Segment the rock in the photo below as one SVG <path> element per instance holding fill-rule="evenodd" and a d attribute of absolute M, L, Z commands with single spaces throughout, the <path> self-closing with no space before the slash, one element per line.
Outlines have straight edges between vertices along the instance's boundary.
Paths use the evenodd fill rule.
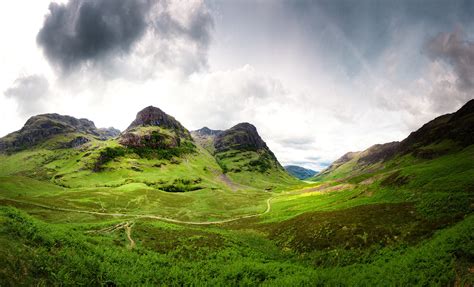
<path fill-rule="evenodd" d="M 223 152 L 231 149 L 240 150 L 250 150 L 255 151 L 263 149 L 269 150 L 265 142 L 262 140 L 254 126 L 248 123 L 240 123 L 235 126 L 218 134 L 215 138 L 214 146 L 216 152 Z"/>
<path fill-rule="evenodd" d="M 180 145 L 180 137 L 172 137 L 168 135 L 162 134 L 155 131 L 150 133 L 144 134 L 139 135 L 131 132 L 126 133 L 121 136 L 119 140 L 119 143 L 127 147 L 132 148 L 141 148 L 164 149 L 176 147 Z"/>
<path fill-rule="evenodd" d="M 214 154 L 221 166 L 224 172 L 232 171 L 233 172 L 240 172 L 243 170 L 265 172 L 269 170 L 277 170 L 284 173 L 284 170 L 273 153 L 262 139 L 254 126 L 248 123 L 241 123 L 216 135 L 214 141 Z M 225 158 L 228 161 L 238 162 L 242 159 L 241 155 L 248 158 L 248 155 L 242 155 L 247 152 L 252 152 L 256 153 L 257 158 L 234 165 L 233 169 L 228 169 L 227 166 L 220 161 Z M 227 151 L 233 151 L 230 154 L 226 154 Z"/>
<path fill-rule="evenodd" d="M 191 136 L 188 130 L 181 125 L 175 118 L 167 114 L 158 108 L 151 106 L 149 106 L 138 112 L 136 118 L 124 132 L 129 132 L 139 127 L 156 126 L 173 131 L 180 137 L 192 140 Z"/>
<path fill-rule="evenodd" d="M 101 140 L 105 140 L 118 137 L 120 135 L 121 131 L 112 127 L 108 127 L 110 128 L 100 128 L 98 129 L 98 133 L 100 137 Z"/>
<path fill-rule="evenodd" d="M 86 143 L 90 142 L 90 139 L 87 138 L 82 136 L 79 136 L 68 142 L 61 145 L 61 148 L 75 148 L 81 146 Z"/>
<path fill-rule="evenodd" d="M 211 137 L 216 136 L 222 133 L 224 131 L 220 130 L 214 130 L 210 129 L 207 127 L 203 127 L 203 128 L 193 131 L 190 133 L 194 136 L 203 137 Z"/>

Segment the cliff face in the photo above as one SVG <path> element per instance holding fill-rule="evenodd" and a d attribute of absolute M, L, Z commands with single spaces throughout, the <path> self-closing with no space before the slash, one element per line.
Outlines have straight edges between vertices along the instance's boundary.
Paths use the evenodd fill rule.
<path fill-rule="evenodd" d="M 284 170 L 273 153 L 259 135 L 255 126 L 248 123 L 241 123 L 216 135 L 214 139 L 214 155 L 223 166 L 230 171 L 238 172 L 243 171 L 253 171 L 266 172 L 270 170 L 277 170 L 286 174 Z"/>
<path fill-rule="evenodd" d="M 259 135 L 255 127 L 248 123 L 240 123 L 233 127 L 220 133 L 216 136 L 214 144 L 216 152 L 221 152 L 226 151 L 231 149 L 238 150 L 259 150 L 264 149 L 269 150 L 266 144 Z"/>

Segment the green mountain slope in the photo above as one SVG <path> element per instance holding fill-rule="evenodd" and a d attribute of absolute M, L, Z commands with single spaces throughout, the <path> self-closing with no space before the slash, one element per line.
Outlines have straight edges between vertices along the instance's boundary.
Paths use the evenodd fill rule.
<path fill-rule="evenodd" d="M 462 107 L 455 113 L 443 115 L 429 122 L 416 131 L 411 133 L 407 138 L 400 142 L 394 142 L 383 144 L 377 144 L 362 152 L 349 152 L 337 160 L 325 170 L 314 177 L 313 180 L 334 179 L 341 179 L 362 174 L 370 174 L 382 169 L 396 162 L 396 160 L 408 155 L 412 156 L 417 160 L 422 160 L 433 159 L 445 155 L 458 152 L 474 143 L 474 100 L 471 100 Z"/>
<path fill-rule="evenodd" d="M 189 132 L 177 120 L 155 107 L 147 107 L 138 113 L 136 118 L 125 131 L 113 138 L 106 138 L 97 130 L 92 122 L 83 119 L 79 120 L 67 116 L 51 115 L 42 115 L 31 118 L 20 131 L 11 134 L 1 140 L 2 146 L 0 174 L 0 188 L 3 196 L 29 198 L 38 203 L 47 203 L 68 208 L 80 208 L 113 212 L 151 212 L 158 215 L 187 220 L 196 219 L 209 220 L 229 218 L 236 214 L 255 213 L 265 208 L 265 201 L 269 196 L 262 189 L 275 186 L 284 187 L 299 184 L 283 176 L 266 177 L 269 173 L 257 171 L 234 177 L 231 173 L 225 174 L 213 155 L 199 144 L 194 141 Z M 44 186 L 43 198 L 35 198 L 36 194 L 24 191 L 34 186 Z M 265 180 L 254 182 L 254 178 L 264 178 Z"/>
<path fill-rule="evenodd" d="M 206 128 L 196 131 L 192 133 L 196 141 L 213 154 L 226 176 L 241 184 L 260 188 L 268 191 L 273 190 L 280 190 L 300 183 L 288 174 L 281 165 L 273 153 L 262 139 L 254 126 L 248 123 L 240 123 L 229 129 L 224 131 L 217 131 Z"/>

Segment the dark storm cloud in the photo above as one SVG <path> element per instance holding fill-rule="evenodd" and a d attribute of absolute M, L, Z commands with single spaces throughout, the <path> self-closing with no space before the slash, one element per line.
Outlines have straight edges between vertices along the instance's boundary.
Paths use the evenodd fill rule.
<path fill-rule="evenodd" d="M 5 91 L 4 93 L 6 97 L 14 99 L 18 105 L 18 109 L 21 114 L 25 116 L 30 116 L 42 111 L 43 107 L 42 102 L 49 93 L 49 84 L 46 78 L 42 76 L 38 75 L 31 75 L 17 78 L 13 84 L 13 86 Z"/>
<path fill-rule="evenodd" d="M 442 60 L 452 65 L 458 79 L 457 85 L 460 90 L 472 90 L 474 87 L 474 43 L 467 40 L 461 30 L 457 30 L 449 33 L 440 33 L 426 44 L 425 49 L 429 57 L 435 60 Z"/>
<path fill-rule="evenodd" d="M 154 2 L 143 0 L 134 1 L 124 0 L 101 0 L 97 1 L 87 0 L 73 0 L 65 4 L 51 3 L 49 7 L 50 14 L 46 16 L 44 25 L 37 35 L 37 43 L 43 47 L 46 58 L 63 70 L 68 70 L 80 63 L 96 60 L 111 53 L 127 53 L 131 47 L 145 32 L 147 25 L 146 14 Z"/>
<path fill-rule="evenodd" d="M 207 50 L 209 45 L 213 23 L 212 17 L 203 4 L 194 6 L 189 3 L 184 2 L 191 10 L 186 13 L 187 20 L 185 24 L 177 20 L 183 13 L 177 13 L 169 9 L 170 1 L 166 0 L 72 0 L 65 4 L 51 3 L 49 7 L 50 12 L 46 17 L 43 26 L 37 36 L 37 42 L 42 48 L 47 59 L 61 72 L 67 73 L 74 69 L 99 63 L 105 74 L 109 73 L 113 70 L 121 70 L 115 59 L 129 55 L 137 44 L 141 45 L 141 41 L 148 30 L 152 32 L 154 43 L 147 43 L 150 47 L 143 48 L 140 57 L 150 56 L 168 65 L 181 65 L 184 70 L 194 70 L 198 69 L 207 62 Z M 199 49 L 192 50 L 193 55 L 179 56 L 179 52 L 186 53 L 184 48 L 176 48 L 175 40 L 188 42 L 188 46 L 196 45 Z M 121 66 L 125 70 L 134 67 L 134 63 L 129 66 Z M 152 69 L 155 63 L 148 62 L 148 69 Z M 177 59 L 190 59 L 184 63 Z"/>

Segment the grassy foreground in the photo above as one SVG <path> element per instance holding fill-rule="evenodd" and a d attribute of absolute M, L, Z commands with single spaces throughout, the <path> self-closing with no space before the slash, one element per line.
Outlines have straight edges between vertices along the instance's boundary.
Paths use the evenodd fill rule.
<path fill-rule="evenodd" d="M 474 146 L 458 149 L 431 160 L 421 159 L 408 155 L 395 158 L 381 167 L 358 173 L 334 175 L 313 184 L 307 184 L 281 181 L 275 188 L 265 188 L 265 180 L 271 181 L 271 176 L 261 174 L 253 178 L 250 172 L 222 174 L 216 162 L 206 153 L 199 153 L 181 158 L 179 163 L 161 162 L 140 158 L 117 159 L 107 164 L 103 172 L 95 173 L 87 168 L 96 153 L 114 142 L 104 142 L 92 150 L 43 150 L 27 151 L 1 157 L 0 188 L 0 286 L 34 285 L 91 285 L 126 286 L 130 285 L 279 286 L 341 286 L 398 286 L 402 285 L 433 286 L 472 286 L 474 282 L 474 166 Z M 169 182 L 200 187 L 186 192 L 165 192 L 163 188 Z M 168 222 L 150 216 L 176 220 Z M 255 186 L 250 185 L 255 180 L 261 182 Z M 179 223 L 181 221 L 204 224 Z"/>

